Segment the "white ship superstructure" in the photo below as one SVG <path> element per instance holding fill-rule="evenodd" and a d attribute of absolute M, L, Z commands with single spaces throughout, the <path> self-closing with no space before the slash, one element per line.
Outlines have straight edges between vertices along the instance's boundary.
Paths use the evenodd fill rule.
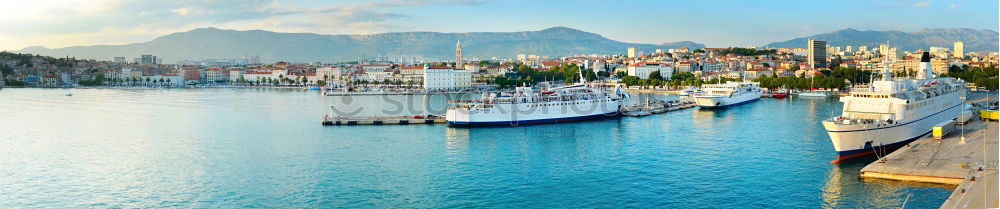
<path fill-rule="evenodd" d="M 514 92 L 504 93 L 497 95 L 495 93 L 485 94 L 478 100 L 464 101 L 450 101 L 446 116 L 447 123 L 454 126 L 505 125 L 519 125 L 545 123 L 555 123 L 596 119 L 611 117 L 618 117 L 630 98 L 627 92 L 619 87 L 615 87 L 613 92 L 608 92 L 586 86 L 585 81 L 574 85 L 545 89 L 539 92 L 530 87 L 517 87 Z"/>
<path fill-rule="evenodd" d="M 723 84 L 709 84 L 703 85 L 703 93 L 694 96 L 695 100 L 700 107 L 705 108 L 720 108 L 747 103 L 759 100 L 763 92 L 759 87 L 759 84 L 755 82 L 734 82 L 730 81 Z"/>
<path fill-rule="evenodd" d="M 929 133 L 934 125 L 953 119 L 960 113 L 966 92 L 964 81 L 952 78 L 934 78 L 930 66 L 930 53 L 924 52 L 921 62 L 920 70 L 916 79 L 892 79 L 889 73 L 887 60 L 882 80 L 873 82 L 869 87 L 856 89 L 848 96 L 839 99 L 843 104 L 843 115 L 824 120 L 822 124 L 827 130 L 838 156 L 832 163 L 838 163 L 842 160 L 878 153 L 886 152 L 910 142 Z"/>

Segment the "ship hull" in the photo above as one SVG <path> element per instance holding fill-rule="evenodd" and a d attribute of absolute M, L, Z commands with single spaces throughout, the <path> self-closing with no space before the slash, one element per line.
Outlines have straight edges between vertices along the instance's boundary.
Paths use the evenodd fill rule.
<path fill-rule="evenodd" d="M 717 108 L 725 108 L 749 103 L 754 102 L 759 100 L 761 96 L 761 92 L 756 92 L 754 93 L 744 94 L 739 97 L 735 98 L 724 97 L 718 96 L 696 96 L 695 100 L 699 107 L 708 109 Z"/>
<path fill-rule="evenodd" d="M 829 121 L 824 121 L 823 124 L 827 130 L 836 151 L 838 155 L 838 159 L 830 163 L 838 164 L 845 160 L 861 157 L 874 154 L 884 155 L 898 147 L 905 145 L 928 134 L 933 126 L 945 121 L 955 119 L 961 110 L 960 105 L 956 105 L 912 121 L 893 123 L 895 124 L 870 124 L 842 125 Z"/>
<path fill-rule="evenodd" d="M 558 123 L 575 122 L 597 120 L 620 117 L 622 113 L 616 112 L 611 113 L 571 117 L 538 119 L 530 120 L 495 121 L 476 122 L 466 121 L 447 121 L 448 125 L 457 127 L 468 126 L 515 126 L 524 125 L 547 124 Z"/>
<path fill-rule="evenodd" d="M 606 101 L 598 100 L 589 100 L 543 103 L 503 104 L 495 104 L 496 108 L 488 110 L 449 109 L 446 114 L 446 120 L 449 126 L 510 126 L 572 122 L 618 117 L 622 115 L 621 112 L 622 107 L 626 104 L 626 100 L 615 99 Z"/>

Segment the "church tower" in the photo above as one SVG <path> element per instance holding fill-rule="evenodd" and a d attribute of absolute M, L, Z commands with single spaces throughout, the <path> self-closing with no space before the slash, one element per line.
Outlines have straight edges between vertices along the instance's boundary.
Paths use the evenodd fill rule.
<path fill-rule="evenodd" d="M 459 40 L 456 45 L 456 62 L 455 69 L 463 69 L 464 67 L 464 62 L 462 58 L 462 48 L 461 41 Z"/>

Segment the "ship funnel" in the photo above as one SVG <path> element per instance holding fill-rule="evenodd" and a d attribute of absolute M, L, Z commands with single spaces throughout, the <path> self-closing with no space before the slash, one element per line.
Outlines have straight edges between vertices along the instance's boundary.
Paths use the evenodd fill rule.
<path fill-rule="evenodd" d="M 934 77 L 933 72 L 931 66 L 931 59 L 930 52 L 923 52 L 922 54 L 921 61 L 919 66 L 918 79 L 931 79 Z"/>

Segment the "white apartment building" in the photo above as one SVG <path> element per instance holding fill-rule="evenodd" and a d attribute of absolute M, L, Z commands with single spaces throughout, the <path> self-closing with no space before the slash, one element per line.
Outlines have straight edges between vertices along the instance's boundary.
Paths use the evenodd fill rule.
<path fill-rule="evenodd" d="M 237 81 L 244 77 L 244 73 L 245 71 L 240 68 L 231 68 L 229 72 L 229 80 L 232 81 Z"/>
<path fill-rule="evenodd" d="M 469 88 L 472 84 L 471 72 L 464 70 L 456 70 L 446 66 L 430 66 L 425 64 L 424 68 L 423 85 L 425 89 L 432 90 L 458 89 Z"/>
<path fill-rule="evenodd" d="M 228 78 L 225 74 L 223 70 L 219 68 L 210 68 L 205 71 L 205 77 L 207 82 L 214 83 L 220 83 L 225 82 Z"/>
<path fill-rule="evenodd" d="M 318 68 L 316 71 L 316 76 L 321 79 L 325 76 L 327 79 L 335 81 L 340 80 L 340 78 L 342 74 L 342 69 L 338 67 L 321 67 L 323 68 Z"/>
<path fill-rule="evenodd" d="M 648 79 L 650 74 L 655 71 L 659 71 L 661 76 L 665 79 L 669 79 L 674 72 L 674 67 L 661 63 L 655 63 L 644 62 L 632 64 L 627 67 L 627 74 L 631 76 L 635 76 L 644 79 Z"/>

